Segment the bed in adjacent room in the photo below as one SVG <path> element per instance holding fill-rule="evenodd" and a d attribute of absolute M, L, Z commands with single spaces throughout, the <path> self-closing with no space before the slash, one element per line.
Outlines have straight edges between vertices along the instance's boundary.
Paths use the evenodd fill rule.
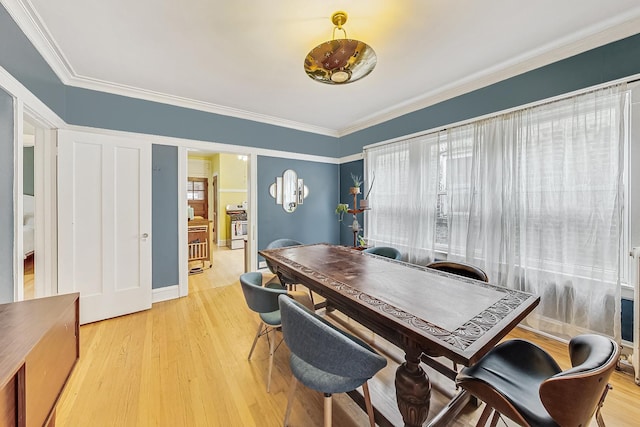
<path fill-rule="evenodd" d="M 34 230 L 34 196 L 27 195 L 23 195 L 23 251 L 25 259 L 34 253 Z"/>

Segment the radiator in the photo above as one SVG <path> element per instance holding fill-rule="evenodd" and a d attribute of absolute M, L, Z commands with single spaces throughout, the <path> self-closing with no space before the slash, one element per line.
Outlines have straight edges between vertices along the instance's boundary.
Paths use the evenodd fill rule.
<path fill-rule="evenodd" d="M 634 375 L 636 384 L 640 385 L 640 247 L 633 247 L 630 255 L 632 256 L 634 265 L 632 282 L 634 285 L 633 319 L 633 353 L 631 358 L 631 362 L 634 369 Z"/>

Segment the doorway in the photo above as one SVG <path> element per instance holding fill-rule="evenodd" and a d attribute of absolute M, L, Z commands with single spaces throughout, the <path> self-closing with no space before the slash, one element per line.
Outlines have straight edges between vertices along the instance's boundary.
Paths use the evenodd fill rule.
<path fill-rule="evenodd" d="M 35 173 L 34 156 L 36 127 L 34 122 L 25 117 L 23 127 L 23 196 L 23 219 L 22 224 L 23 246 L 23 296 L 25 300 L 35 298 L 35 261 L 36 257 L 35 252 L 35 200 L 34 177 Z"/>
<path fill-rule="evenodd" d="M 22 144 L 18 144 L 17 150 L 20 150 L 22 168 L 17 175 L 21 180 L 20 190 L 21 216 L 15 222 L 20 225 L 17 230 L 22 242 L 20 246 L 22 258 L 20 279 L 17 284 L 16 300 L 29 299 L 55 295 L 57 291 L 57 260 L 56 199 L 56 131 L 43 120 L 26 108 L 22 115 Z"/>
<path fill-rule="evenodd" d="M 249 156 L 211 151 L 204 147 L 185 150 L 186 160 L 186 170 L 182 179 L 187 180 L 186 185 L 180 184 L 186 188 L 185 200 L 188 214 L 187 237 L 188 254 L 185 263 L 190 274 L 188 282 L 193 282 L 193 276 L 204 272 L 204 276 L 208 275 L 207 267 L 215 265 L 219 268 L 234 270 L 244 270 L 244 249 L 230 249 L 230 222 L 225 208 L 229 205 L 247 205 L 249 198 Z M 209 227 L 209 252 L 210 258 L 205 262 L 196 259 L 197 252 L 193 251 L 191 247 L 202 243 L 196 237 L 192 224 L 199 225 L 204 219 Z M 196 192 L 196 187 L 201 190 L 207 189 L 206 202 L 201 201 L 204 197 Z M 237 263 L 237 266 L 224 263 L 216 262 L 215 257 L 227 259 L 231 263 Z M 206 214 L 197 215 L 198 211 L 202 212 L 200 205 L 206 205 L 208 209 Z M 217 271 L 215 277 L 225 277 Z M 192 211 L 194 219 L 190 219 Z M 202 282 L 202 277 L 197 279 Z"/>

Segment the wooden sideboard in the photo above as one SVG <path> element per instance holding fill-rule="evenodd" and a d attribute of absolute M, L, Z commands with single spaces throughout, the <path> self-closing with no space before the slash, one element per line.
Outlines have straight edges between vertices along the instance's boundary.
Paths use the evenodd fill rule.
<path fill-rule="evenodd" d="M 55 412 L 58 399 L 79 357 L 79 293 L 62 295 L 0 305 L 0 426 L 44 426 L 53 427 L 55 423 Z"/>

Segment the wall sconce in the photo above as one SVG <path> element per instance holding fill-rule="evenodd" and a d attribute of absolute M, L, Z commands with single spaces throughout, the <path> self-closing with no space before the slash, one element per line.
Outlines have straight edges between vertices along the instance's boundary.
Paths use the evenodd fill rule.
<path fill-rule="evenodd" d="M 271 196 L 275 198 L 277 204 L 281 204 L 284 210 L 289 213 L 294 212 L 298 205 L 303 204 L 304 198 L 306 198 L 309 192 L 308 187 L 303 183 L 303 179 L 299 178 L 294 170 L 289 169 L 284 171 L 282 177 L 276 177 L 276 182 L 270 185 L 269 190 Z"/>

